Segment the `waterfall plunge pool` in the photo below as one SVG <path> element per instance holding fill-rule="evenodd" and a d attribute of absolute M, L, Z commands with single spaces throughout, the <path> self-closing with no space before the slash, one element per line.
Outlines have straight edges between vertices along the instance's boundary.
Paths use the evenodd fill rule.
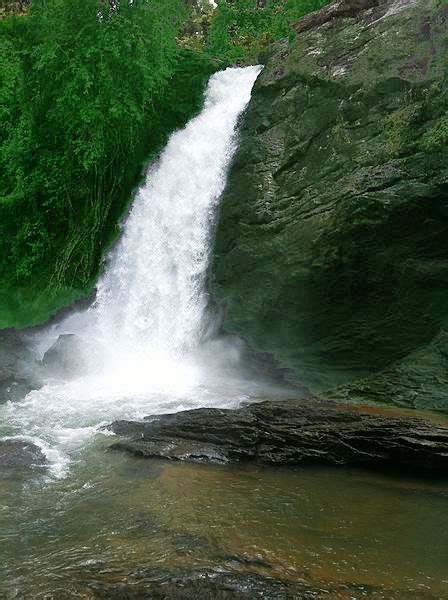
<path fill-rule="evenodd" d="M 448 484 L 394 478 L 352 469 L 308 469 L 209 466 L 151 461 L 105 451 L 106 441 L 99 439 L 87 449 L 69 477 L 45 482 L 41 476 L 22 480 L 4 475 L 0 480 L 0 597 L 42 599 L 135 597 L 113 595 L 123 584 L 129 595 L 150 574 L 209 568 L 218 572 L 251 573 L 304 585 L 316 591 L 312 598 L 408 600 L 448 598 Z"/>

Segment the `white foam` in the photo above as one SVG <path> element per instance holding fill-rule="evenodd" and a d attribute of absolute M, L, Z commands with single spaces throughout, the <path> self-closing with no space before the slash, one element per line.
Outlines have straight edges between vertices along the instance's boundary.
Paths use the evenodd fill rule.
<path fill-rule="evenodd" d="M 71 372 L 65 377 L 51 380 L 41 389 L 30 393 L 22 401 L 8 404 L 3 408 L 9 428 L 15 435 L 28 434 L 42 449 L 52 463 L 54 474 L 59 477 L 66 474 L 70 461 L 103 426 L 117 419 L 138 419 L 150 414 L 175 411 L 200 406 L 232 406 L 247 397 L 244 384 L 240 391 L 230 390 L 229 382 L 212 368 L 212 358 L 198 348 L 212 327 L 210 323 L 212 316 L 205 284 L 211 249 L 213 227 L 219 198 L 224 188 L 227 170 L 236 147 L 235 133 L 239 116 L 249 101 L 252 88 L 261 67 L 228 69 L 213 76 L 209 82 L 203 111 L 182 130 L 173 134 L 159 160 L 150 168 L 144 185 L 137 194 L 118 243 L 107 258 L 105 271 L 98 283 L 97 299 L 94 305 L 39 333 L 32 342 L 41 357 L 63 332 L 77 335 L 77 345 Z M 88 371 L 78 372 L 81 357 Z"/>

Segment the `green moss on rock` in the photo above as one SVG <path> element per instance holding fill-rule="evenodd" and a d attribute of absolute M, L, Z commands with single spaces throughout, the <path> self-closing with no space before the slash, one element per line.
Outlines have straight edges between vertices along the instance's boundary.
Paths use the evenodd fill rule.
<path fill-rule="evenodd" d="M 387 1 L 343 0 L 297 22 L 297 40 L 290 46 L 286 40 L 274 45 L 264 60 L 266 66 L 258 81 L 242 129 L 240 147 L 229 177 L 220 215 L 211 284 L 216 299 L 226 306 L 225 329 L 243 335 L 255 348 L 271 352 L 292 371 L 292 378 L 320 392 L 380 372 L 384 382 L 386 368 L 394 368 L 393 386 L 404 384 L 414 360 L 426 362 L 419 377 L 425 381 L 446 375 L 445 356 L 435 342 L 448 318 L 448 153 L 446 141 L 448 94 L 447 5 L 428 4 L 425 0 Z M 421 403 L 405 395 L 404 403 L 448 408 L 448 401 L 441 393 L 426 393 Z M 378 394 L 378 399 L 395 401 L 390 392 Z"/>

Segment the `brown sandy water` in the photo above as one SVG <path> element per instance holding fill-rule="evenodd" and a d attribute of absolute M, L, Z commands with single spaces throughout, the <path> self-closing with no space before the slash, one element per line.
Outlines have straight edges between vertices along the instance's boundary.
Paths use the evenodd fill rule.
<path fill-rule="evenodd" d="M 448 598 L 448 481 L 433 481 L 387 476 L 356 469 L 324 468 L 267 468 L 252 466 L 207 466 L 145 460 L 106 451 L 108 440 L 99 440 L 89 449 L 85 450 L 69 476 L 61 480 L 52 480 L 42 476 L 3 476 L 0 481 L 0 598 L 94 598 L 93 590 L 98 583 L 135 582 L 145 569 L 168 570 L 203 568 L 223 569 L 255 573 L 290 581 L 301 581 L 321 589 L 317 598 Z M 355 591 L 333 591 L 344 583 L 359 584 Z"/>

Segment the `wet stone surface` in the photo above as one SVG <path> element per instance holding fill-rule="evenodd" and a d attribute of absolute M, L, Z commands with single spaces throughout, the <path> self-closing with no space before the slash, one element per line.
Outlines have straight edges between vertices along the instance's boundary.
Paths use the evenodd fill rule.
<path fill-rule="evenodd" d="M 35 388 L 40 387 L 41 383 L 37 379 L 33 370 L 33 366 L 35 366 L 35 358 L 33 354 L 29 349 L 20 334 L 12 330 L 4 330 L 0 332 L 0 404 L 4 403 L 10 400 L 14 401 L 22 398 L 30 391 Z"/>
<path fill-rule="evenodd" d="M 358 407 L 315 399 L 293 399 L 289 400 L 267 401 L 234 410 L 218 409 L 200 409 L 147 418 L 144 422 L 116 421 L 110 428 L 120 437 L 111 447 L 145 457 L 161 458 L 170 460 L 212 463 L 227 463 L 249 461 L 264 464 L 293 465 L 321 464 L 395 468 L 410 468 L 414 470 L 445 473 L 448 465 L 448 429 L 414 417 L 389 415 L 364 407 Z"/>
<path fill-rule="evenodd" d="M 95 598 L 119 600 L 166 600 L 170 599 L 183 600 L 204 600 L 208 599 L 229 600 L 244 598 L 263 598 L 271 600 L 315 600 L 327 598 L 345 600 L 359 598 L 388 598 L 392 600 L 403 600 L 407 597 L 399 591 L 350 583 L 335 583 L 330 586 L 301 582 L 293 582 L 251 572 L 228 571 L 223 569 L 210 569 L 182 570 L 172 573 L 161 570 L 138 570 L 130 576 L 132 583 L 113 585 L 94 583 L 88 585 Z M 417 600 L 435 600 L 435 596 L 423 592 L 412 596 Z"/>
<path fill-rule="evenodd" d="M 30 442 L 13 439 L 0 441 L 0 471 L 13 469 L 26 470 L 43 467 L 47 464 L 46 457 L 38 446 Z"/>

